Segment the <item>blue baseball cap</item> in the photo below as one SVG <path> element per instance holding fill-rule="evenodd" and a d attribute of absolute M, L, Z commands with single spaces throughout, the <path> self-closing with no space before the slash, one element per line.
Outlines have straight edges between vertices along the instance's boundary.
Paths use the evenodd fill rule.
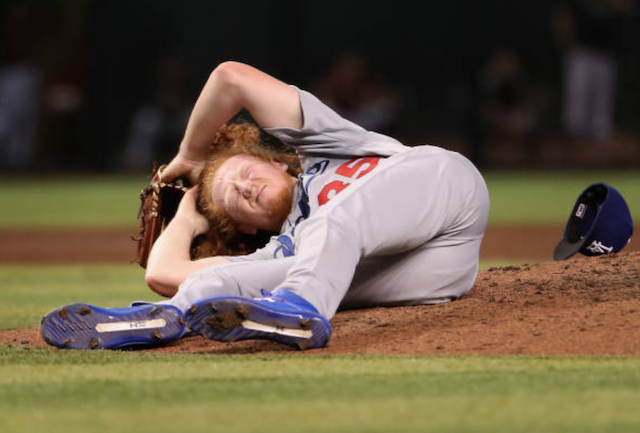
<path fill-rule="evenodd" d="M 618 191 L 606 183 L 594 183 L 585 189 L 578 198 L 566 225 L 563 237 L 556 247 L 553 256 L 554 260 L 565 260 L 579 252 L 587 256 L 593 256 L 618 252 L 629 242 L 633 232 L 633 223 L 629 209 L 625 201 Z"/>

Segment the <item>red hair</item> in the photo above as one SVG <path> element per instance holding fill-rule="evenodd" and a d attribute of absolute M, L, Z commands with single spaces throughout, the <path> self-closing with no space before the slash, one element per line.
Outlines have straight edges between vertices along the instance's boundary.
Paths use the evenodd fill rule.
<path fill-rule="evenodd" d="M 205 236 L 196 253 L 196 257 L 206 257 L 216 255 L 237 255 L 248 254 L 265 245 L 273 233 L 260 231 L 255 236 L 239 232 L 237 223 L 232 219 L 224 209 L 213 202 L 211 191 L 213 180 L 217 171 L 224 162 L 236 155 L 248 155 L 269 162 L 275 159 L 285 163 L 288 167 L 287 173 L 295 178 L 301 171 L 300 162 L 296 154 L 287 150 L 277 150 L 266 147 L 262 142 L 259 127 L 249 123 L 241 123 L 222 126 L 217 132 L 205 165 L 199 180 L 198 210 L 209 220 L 210 230 Z"/>

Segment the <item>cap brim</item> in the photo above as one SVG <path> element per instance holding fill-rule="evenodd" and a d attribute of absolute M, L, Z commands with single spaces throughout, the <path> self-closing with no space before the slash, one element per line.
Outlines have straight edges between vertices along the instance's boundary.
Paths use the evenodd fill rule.
<path fill-rule="evenodd" d="M 572 243 L 567 240 L 563 238 L 556 247 L 554 252 L 553 257 L 555 261 L 561 260 L 565 260 L 569 258 L 575 254 L 581 249 L 583 245 L 585 240 L 584 238 Z"/>

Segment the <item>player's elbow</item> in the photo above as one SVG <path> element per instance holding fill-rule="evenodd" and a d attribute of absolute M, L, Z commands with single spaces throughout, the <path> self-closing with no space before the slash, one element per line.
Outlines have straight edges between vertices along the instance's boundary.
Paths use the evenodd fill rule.
<path fill-rule="evenodd" d="M 242 63 L 231 61 L 227 61 L 218 65 L 212 72 L 209 79 L 215 82 L 226 90 L 228 90 L 240 88 L 245 73 L 248 66 Z"/>
<path fill-rule="evenodd" d="M 177 291 L 177 286 L 173 280 L 175 279 L 168 273 L 155 270 L 148 268 L 145 274 L 145 281 L 148 287 L 153 291 L 163 296 L 170 297 L 174 296 Z"/>

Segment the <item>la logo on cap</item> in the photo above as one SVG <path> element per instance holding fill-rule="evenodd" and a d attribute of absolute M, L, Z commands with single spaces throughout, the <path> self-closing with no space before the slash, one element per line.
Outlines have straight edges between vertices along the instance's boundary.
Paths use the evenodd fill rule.
<path fill-rule="evenodd" d="M 588 256 L 593 256 L 618 252 L 629 242 L 633 232 L 633 223 L 629 209 L 624 199 L 616 189 L 605 183 L 594 183 L 585 189 L 579 196 L 567 222 L 563 236 L 554 251 L 554 260 L 565 260 L 578 252 Z"/>

